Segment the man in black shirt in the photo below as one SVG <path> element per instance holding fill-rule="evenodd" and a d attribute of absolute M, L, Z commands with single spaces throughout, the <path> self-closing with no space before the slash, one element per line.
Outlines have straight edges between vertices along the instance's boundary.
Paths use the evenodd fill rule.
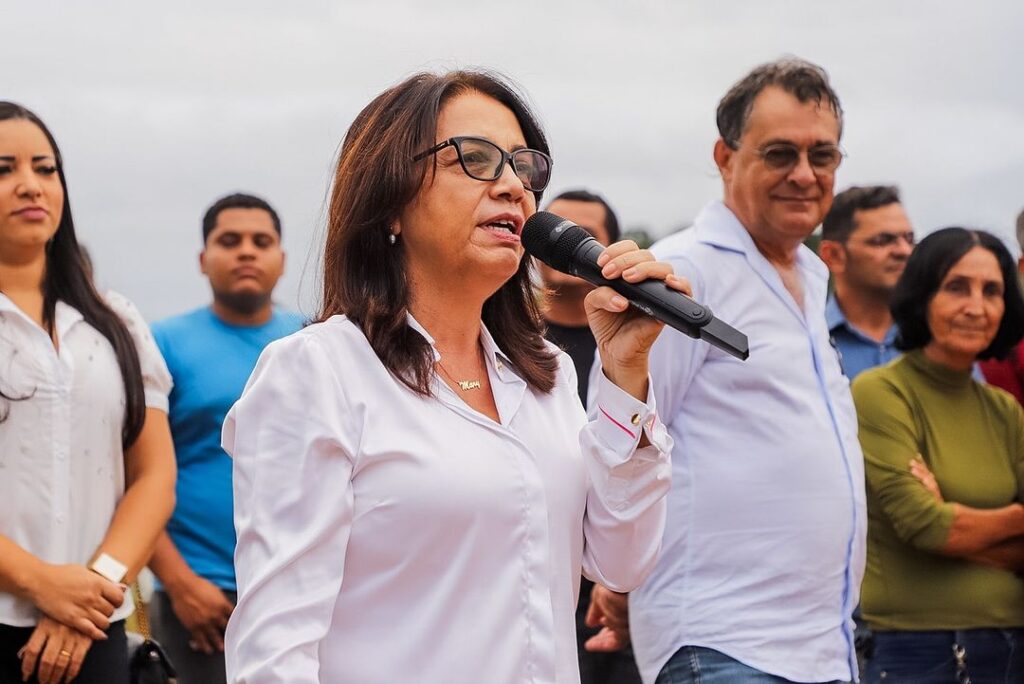
<path fill-rule="evenodd" d="M 615 609 L 625 604 L 625 595 L 616 595 L 601 586 L 595 591 L 593 583 L 583 577 L 576 616 L 581 680 L 581 684 L 640 684 L 640 678 L 620 616 L 623 611 Z M 581 400 L 586 407 L 589 377 L 596 349 L 596 343 L 588 326 L 584 306 L 584 299 L 593 286 L 581 279 L 557 271 L 539 262 L 541 277 L 549 291 L 548 306 L 545 312 L 547 338 L 565 350 L 573 360 L 577 373 Z M 547 210 L 569 220 L 590 232 L 600 244 L 607 245 L 619 240 L 620 232 L 617 217 L 603 198 L 584 190 L 572 190 L 559 195 L 548 205 Z M 592 591 L 597 598 L 591 606 Z"/>

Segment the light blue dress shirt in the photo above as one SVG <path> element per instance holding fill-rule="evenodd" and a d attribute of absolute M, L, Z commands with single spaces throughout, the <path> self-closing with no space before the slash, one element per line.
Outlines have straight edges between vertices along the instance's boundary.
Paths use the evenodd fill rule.
<path fill-rule="evenodd" d="M 635 652 L 645 682 L 650 684 L 670 657 L 684 644 L 710 647 L 759 670 L 795 681 L 814 682 L 857 679 L 851 612 L 857 604 L 864 567 L 866 520 L 863 466 L 854 405 L 824 318 L 828 271 L 815 254 L 802 245 L 797 260 L 804 287 L 805 311 L 801 311 L 771 264 L 762 255 L 734 214 L 719 200 L 700 212 L 694 227 L 659 242 L 651 249 L 691 281 L 695 298 L 750 337 L 750 358 L 744 362 L 668 328 L 652 349 L 651 372 L 661 417 L 675 441 L 668 519 L 661 555 L 652 576 L 630 596 L 631 629 Z"/>
<path fill-rule="evenodd" d="M 857 375 L 865 370 L 888 363 L 902 354 L 894 345 L 899 328 L 894 323 L 889 329 L 881 342 L 873 339 L 851 324 L 846 318 L 834 294 L 828 298 L 825 313 L 828 327 L 840 355 L 843 369 L 848 378 L 852 381 Z"/>

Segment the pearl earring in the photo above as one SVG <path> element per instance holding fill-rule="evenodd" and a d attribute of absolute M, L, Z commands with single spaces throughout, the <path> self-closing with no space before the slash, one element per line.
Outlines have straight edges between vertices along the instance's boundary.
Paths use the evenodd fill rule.
<path fill-rule="evenodd" d="M 394 246 L 396 244 L 397 240 L 397 235 L 394 233 L 390 233 L 388 238 L 389 240 L 390 245 Z"/>

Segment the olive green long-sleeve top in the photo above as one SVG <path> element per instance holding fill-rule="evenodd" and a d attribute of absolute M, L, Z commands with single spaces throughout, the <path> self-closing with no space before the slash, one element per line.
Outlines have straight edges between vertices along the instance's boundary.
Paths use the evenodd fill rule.
<path fill-rule="evenodd" d="M 884 366 L 862 373 L 853 384 L 867 479 L 868 529 L 867 563 L 861 596 L 862 615 L 875 630 L 918 630 L 1024 626 L 1024 579 L 1010 572 L 938 553 L 947 540 L 954 517 L 953 502 L 980 509 L 1000 508 L 1024 499 L 1024 411 L 1009 393 L 974 381 L 968 372 L 958 372 L 931 362 L 917 349 Z M 937 481 L 946 503 L 939 502 L 910 472 L 909 462 L 919 453 Z"/>

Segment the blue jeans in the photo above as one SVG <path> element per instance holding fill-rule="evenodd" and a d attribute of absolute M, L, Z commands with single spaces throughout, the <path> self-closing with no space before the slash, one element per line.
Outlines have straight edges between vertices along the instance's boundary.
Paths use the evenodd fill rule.
<path fill-rule="evenodd" d="M 864 681 L 868 684 L 967 684 L 1024 684 L 1024 629 L 971 629 L 955 631 L 875 631 L 873 653 L 868 660 Z"/>
<path fill-rule="evenodd" d="M 659 673 L 655 684 L 787 684 L 789 680 L 754 669 L 713 649 L 693 646 L 684 646 L 673 655 Z"/>

